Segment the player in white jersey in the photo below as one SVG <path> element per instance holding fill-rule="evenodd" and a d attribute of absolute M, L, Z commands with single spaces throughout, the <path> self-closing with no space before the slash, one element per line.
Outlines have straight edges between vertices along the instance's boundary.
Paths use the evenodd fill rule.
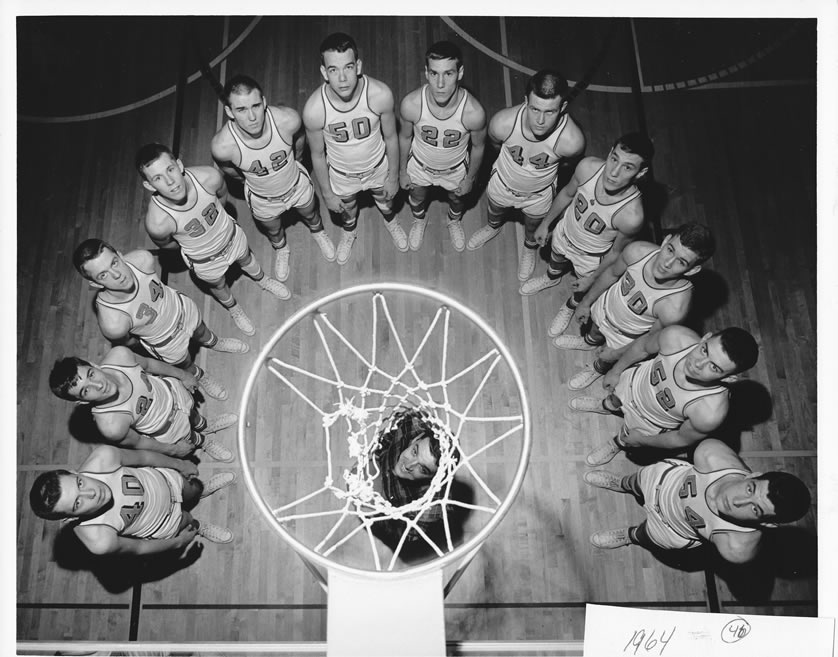
<path fill-rule="evenodd" d="M 557 334 L 563 332 L 571 320 L 577 304 L 596 278 L 616 261 L 623 249 L 643 228 L 644 216 L 640 190 L 637 185 L 648 173 L 654 151 L 651 141 L 644 134 L 630 133 L 617 138 L 606 158 L 588 157 L 579 162 L 572 178 L 556 196 L 549 211 L 536 231 L 536 243 L 545 245 L 549 237 L 549 226 L 556 217 L 563 216 L 552 232 L 550 262 L 546 273 L 526 281 L 520 288 L 520 294 L 530 295 L 559 284 L 564 274 L 573 271 L 577 277 L 572 287 L 574 291 L 553 321 L 553 331 Z"/>
<path fill-rule="evenodd" d="M 142 146 L 136 154 L 135 165 L 143 181 L 143 187 L 153 192 L 145 220 L 146 229 L 152 240 L 161 248 L 180 248 L 183 259 L 199 279 L 208 285 L 211 293 L 230 314 L 239 329 L 247 335 L 255 334 L 255 327 L 233 295 L 226 281 L 227 270 L 234 263 L 263 289 L 280 299 L 290 299 L 290 291 L 280 282 L 265 275 L 249 246 L 245 233 L 226 211 L 227 188 L 222 174 L 214 167 L 200 166 L 186 168 L 167 146 L 155 143 Z"/>
<path fill-rule="evenodd" d="M 667 236 L 661 246 L 646 241 L 635 241 L 628 244 L 614 264 L 599 275 L 578 305 L 576 313 L 583 335 L 556 334 L 553 343 L 557 348 L 589 350 L 599 347 L 596 360 L 569 380 L 568 387 L 572 390 L 582 390 L 604 375 L 637 337 L 661 330 L 666 326 L 682 323 L 689 311 L 694 287 L 689 279 L 700 271 L 702 263 L 712 256 L 715 246 L 713 236 L 707 227 L 689 222 Z"/>
<path fill-rule="evenodd" d="M 189 513 L 201 499 L 232 483 L 235 479 L 234 472 L 218 473 L 204 484 L 198 478 L 198 469 L 191 461 L 178 459 L 156 452 L 140 450 L 122 450 L 112 446 L 100 446 L 93 450 L 77 471 L 55 470 L 42 473 L 35 481 L 30 492 L 30 505 L 38 517 L 50 520 L 75 519 L 74 532 L 85 546 L 94 554 L 145 555 L 177 550 L 184 556 L 199 537 L 218 543 L 229 543 L 234 539 L 230 529 L 197 522 Z"/>
<path fill-rule="evenodd" d="M 477 231 L 468 239 L 468 250 L 476 250 L 499 234 L 507 213 L 513 209 L 520 209 L 524 216 L 525 238 L 519 263 L 518 278 L 523 281 L 529 278 L 535 266 L 537 250 L 536 231 L 551 207 L 559 166 L 581 155 L 585 147 L 585 138 L 578 126 L 566 112 L 568 91 L 567 81 L 556 71 L 541 69 L 528 82 L 523 104 L 501 110 L 493 116 L 489 124 L 488 133 L 493 144 L 500 149 L 487 188 L 488 212 L 488 224 Z"/>
<path fill-rule="evenodd" d="M 578 397 L 570 400 L 571 409 L 606 414 L 622 413 L 623 423 L 617 435 L 587 455 L 586 462 L 592 466 L 601 465 L 613 459 L 620 451 L 643 447 L 671 453 L 680 452 L 700 441 L 722 424 L 729 410 L 728 378 L 753 366 L 758 359 L 758 347 L 752 335 L 741 328 L 730 327 L 716 333 L 707 333 L 702 337 L 690 329 L 679 325 L 673 325 L 635 340 L 604 377 L 603 385 L 608 394 L 604 397 Z"/>
<path fill-rule="evenodd" d="M 805 484 L 794 475 L 777 471 L 764 473 L 752 472 L 730 447 L 717 439 L 705 439 L 694 450 L 693 463 L 672 459 L 641 468 L 630 475 L 622 477 L 605 470 L 586 471 L 584 478 L 588 484 L 616 492 L 631 494 L 645 510 L 646 518 L 640 525 L 595 532 L 590 538 L 592 544 L 598 548 L 611 549 L 634 544 L 650 549 L 688 549 L 710 544 L 714 546 L 722 558 L 732 563 L 746 563 L 757 555 L 763 529 L 798 520 L 808 513 L 812 497 Z"/>
<path fill-rule="evenodd" d="M 401 125 L 399 134 L 400 146 L 400 185 L 409 191 L 408 200 L 414 218 L 408 240 L 410 250 L 417 251 L 421 246 L 427 223 L 426 214 L 431 188 L 435 186 L 445 189 L 449 204 L 447 224 L 454 250 L 461 251 L 465 248 L 465 238 L 461 223 L 466 197 L 470 192 L 481 167 L 487 130 L 485 111 L 477 99 L 460 85 L 464 70 L 461 49 L 450 41 L 440 41 L 430 46 L 425 55 L 425 77 L 428 83 L 405 96 L 400 105 Z"/>
<path fill-rule="evenodd" d="M 97 319 L 103 335 L 113 343 L 131 346 L 137 341 L 153 356 L 165 362 L 184 369 L 197 378 L 199 386 L 211 397 L 222 400 L 227 399 L 228 393 L 221 384 L 196 365 L 188 349 L 191 340 L 212 350 L 230 353 L 247 353 L 250 346 L 235 338 L 221 338 L 206 326 L 196 305 L 190 298 L 162 283 L 154 268 L 154 258 L 149 251 L 135 250 L 123 255 L 109 244 L 99 239 L 91 238 L 81 243 L 73 253 L 73 266 L 97 291 L 95 300 Z"/>
<path fill-rule="evenodd" d="M 331 263 L 335 258 L 335 248 L 325 229 L 318 210 L 317 199 L 308 173 L 300 162 L 305 144 L 305 138 L 300 115 L 290 107 L 268 105 L 260 85 L 247 75 L 235 75 L 225 85 L 223 91 L 225 113 L 230 120 L 213 138 L 211 146 L 212 154 L 217 164 L 227 175 L 245 182 L 245 197 L 255 221 L 263 227 L 274 250 L 274 272 L 278 280 L 286 281 L 290 270 L 290 254 L 282 218 L 291 209 L 295 209 L 305 223 L 326 260 Z"/>
<path fill-rule="evenodd" d="M 233 461 L 232 451 L 205 436 L 233 425 L 238 420 L 235 414 L 225 413 L 208 421 L 199 413 L 192 395 L 198 383 L 192 374 L 156 359 L 143 357 L 122 346 L 112 347 L 98 366 L 78 357 L 67 357 L 57 361 L 50 372 L 49 383 L 52 392 L 60 398 L 90 406 L 93 419 L 101 435 L 107 442 L 123 448 L 157 451 L 174 457 L 185 458 L 200 449 L 217 461 Z"/>
<path fill-rule="evenodd" d="M 393 202 L 399 187 L 399 147 L 393 94 L 386 84 L 362 73 L 362 61 L 355 41 L 345 33 L 332 33 L 320 44 L 321 72 L 324 82 L 309 98 L 303 110 L 303 119 L 312 159 L 313 171 L 328 209 L 342 217 L 343 234 L 337 248 L 336 260 L 341 265 L 347 262 L 357 235 L 358 206 L 357 194 L 369 189 L 397 249 L 402 252 L 409 250 L 407 238 L 393 210 Z"/>

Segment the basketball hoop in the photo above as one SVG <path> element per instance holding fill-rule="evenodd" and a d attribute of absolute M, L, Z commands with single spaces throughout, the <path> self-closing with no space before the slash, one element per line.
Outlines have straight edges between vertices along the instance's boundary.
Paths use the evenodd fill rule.
<path fill-rule="evenodd" d="M 522 379 L 508 350 L 490 326 L 468 307 L 441 293 L 409 284 L 375 283 L 340 290 L 308 304 L 285 321 L 259 353 L 246 382 L 239 411 L 238 446 L 246 487 L 264 518 L 302 558 L 326 589 L 326 579 L 315 567 L 375 579 L 399 579 L 439 570 L 461 558 L 461 565 L 447 586 L 446 593 L 509 509 L 523 481 L 530 450 L 530 413 Z M 415 496 L 397 505 L 376 489 L 376 479 L 382 476 L 379 454 L 384 436 L 388 436 L 406 416 L 418 418 L 420 428 L 439 442 L 439 467 Z M 280 436 L 265 435 L 259 424 L 266 403 L 280 417 Z M 400 559 L 409 544 L 425 550 L 426 560 L 406 563 Z M 400 528 L 392 545 L 384 546 L 377 530 L 386 524 Z M 431 531 L 426 521 L 431 514 L 439 519 Z"/>

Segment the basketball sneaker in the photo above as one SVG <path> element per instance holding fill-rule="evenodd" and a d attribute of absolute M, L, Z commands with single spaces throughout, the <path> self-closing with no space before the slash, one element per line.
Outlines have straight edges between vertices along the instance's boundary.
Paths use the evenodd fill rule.
<path fill-rule="evenodd" d="M 489 241 L 497 236 L 501 231 L 500 227 L 496 228 L 488 224 L 487 224 L 472 234 L 467 243 L 467 249 L 471 251 L 478 250 Z"/>
<path fill-rule="evenodd" d="M 410 250 L 417 251 L 421 248 L 423 241 L 425 230 L 427 226 L 427 220 L 425 219 L 414 218 L 411 227 L 408 240 Z"/>
<path fill-rule="evenodd" d="M 275 276 L 278 281 L 286 281 L 290 272 L 290 249 L 287 244 L 286 245 L 274 251 L 274 272 Z"/>
<path fill-rule="evenodd" d="M 357 230 L 351 231 L 343 231 L 342 235 L 336 250 L 336 260 L 339 265 L 344 265 L 349 259 L 352 247 L 357 237 Z"/>
<path fill-rule="evenodd" d="M 591 471 L 586 471 L 583 476 L 584 481 L 590 485 L 600 488 L 620 493 L 630 493 L 621 486 L 622 478 L 606 470 L 593 470 Z"/>
<path fill-rule="evenodd" d="M 255 328 L 252 322 L 240 306 L 237 304 L 229 309 L 229 314 L 238 328 L 246 335 L 251 336 L 255 334 Z"/>
<path fill-rule="evenodd" d="M 385 225 L 392 238 L 394 244 L 398 251 L 402 252 L 406 252 L 409 250 L 408 239 L 401 226 L 397 218 L 393 218 L 391 221 L 385 221 Z"/>
<path fill-rule="evenodd" d="M 450 214 L 447 221 L 447 227 L 449 232 L 449 236 L 454 249 L 458 252 L 462 252 L 466 248 L 465 234 L 462 225 L 461 219 L 451 219 Z"/>
<path fill-rule="evenodd" d="M 257 282 L 260 288 L 272 294 L 280 300 L 288 300 L 291 296 L 291 292 L 285 285 L 278 280 L 265 276 Z"/>
<path fill-rule="evenodd" d="M 529 248 L 525 245 L 520 256 L 518 271 L 518 279 L 521 281 L 525 281 L 530 278 L 535 268 L 536 262 L 537 249 Z"/>
<path fill-rule="evenodd" d="M 209 457 L 217 461 L 224 462 L 231 462 L 235 459 L 233 453 L 228 449 L 216 441 L 210 440 L 205 440 L 201 448 Z"/>
<path fill-rule="evenodd" d="M 560 283 L 562 276 L 552 279 L 546 274 L 542 275 L 525 281 L 519 288 L 519 293 L 524 296 L 528 296 L 533 295 L 541 291 L 557 285 Z"/>
<path fill-rule="evenodd" d="M 596 349 L 596 346 L 588 343 L 582 336 L 568 335 L 561 334 L 555 337 L 552 343 L 556 348 L 566 350 L 575 350 L 590 351 Z"/>
<path fill-rule="evenodd" d="M 232 484 L 236 479 L 236 474 L 232 472 L 221 472 L 212 476 L 208 481 L 204 483 L 204 487 L 200 498 L 204 498 Z"/>
<path fill-rule="evenodd" d="M 609 415 L 614 414 L 603 405 L 604 399 L 596 397 L 584 396 L 569 399 L 569 404 L 572 409 L 577 411 L 598 413 L 600 414 Z"/>
<path fill-rule="evenodd" d="M 613 438 L 599 447 L 591 451 L 586 457 L 586 463 L 590 466 L 594 467 L 604 465 L 612 460 L 618 454 L 623 450 Z"/>
<path fill-rule="evenodd" d="M 585 368 L 575 374 L 568 382 L 568 388 L 571 390 L 581 390 L 589 386 L 603 376 L 594 368 L 593 364 L 588 364 Z"/>
<path fill-rule="evenodd" d="M 210 349 L 221 352 L 228 353 L 239 353 L 243 354 L 249 352 L 250 348 L 249 345 L 236 338 L 224 337 L 219 337 L 215 345 L 209 347 Z"/>
<path fill-rule="evenodd" d="M 575 308 L 569 308 L 565 302 L 552 321 L 547 333 L 551 337 L 555 337 L 561 335 L 568 327 L 575 312 Z"/>
<path fill-rule="evenodd" d="M 336 255 L 335 247 L 331 239 L 324 229 L 319 231 L 311 233 L 312 237 L 318 246 L 324 259 L 328 262 L 334 262 Z"/>
<path fill-rule="evenodd" d="M 607 530 L 596 532 L 590 536 L 590 542 L 596 547 L 603 549 L 614 549 L 625 546 L 630 545 L 631 541 L 629 537 L 629 527 L 622 527 L 622 528 Z"/>
<path fill-rule="evenodd" d="M 209 434 L 217 432 L 234 425 L 238 419 L 238 415 L 231 413 L 224 413 L 208 420 L 206 427 L 200 432 L 204 434 Z"/>
<path fill-rule="evenodd" d="M 209 396 L 215 399 L 222 401 L 228 399 L 228 394 L 225 388 L 220 382 L 213 378 L 205 372 L 202 372 L 198 380 L 199 387 Z"/>
<path fill-rule="evenodd" d="M 201 523 L 198 529 L 198 534 L 205 539 L 215 543 L 222 544 L 231 543 L 234 538 L 234 533 L 227 528 L 207 523 Z"/>

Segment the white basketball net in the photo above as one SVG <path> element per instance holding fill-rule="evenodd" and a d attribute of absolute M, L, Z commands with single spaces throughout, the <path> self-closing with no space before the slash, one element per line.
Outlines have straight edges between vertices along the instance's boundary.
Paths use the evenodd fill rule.
<path fill-rule="evenodd" d="M 410 533 L 415 532 L 439 557 L 446 553 L 423 529 L 420 522 L 428 509 L 440 506 L 447 552 L 454 549 L 448 509 L 456 507 L 492 515 L 503 502 L 473 465 L 475 458 L 523 429 L 523 414 L 483 416 L 471 413 L 502 357 L 494 345 L 471 363 L 455 372 L 448 372 L 451 309 L 440 305 L 414 352 L 408 352 L 392 318 L 387 301 L 382 293 L 376 292 L 372 297 L 372 333 L 368 350 L 363 351 L 349 340 L 322 310 L 310 315 L 328 364 L 329 375 L 317 374 L 273 355 L 265 361 L 266 368 L 320 416 L 328 466 L 322 486 L 293 501 L 271 509 L 282 525 L 307 519 L 331 517 L 330 527 L 312 549 L 327 558 L 356 535 L 364 531 L 370 543 L 375 569 L 383 570 L 372 532 L 375 523 L 395 520 L 405 525 L 387 568 L 392 569 Z M 417 410 L 424 418 L 424 424 L 439 440 L 441 451 L 439 466 L 420 498 L 396 507 L 374 489 L 373 480 L 380 475 L 375 453 L 381 436 L 393 427 L 402 410 Z M 503 423 L 505 428 L 470 452 L 459 440 L 469 423 Z M 468 503 L 451 497 L 454 475 L 461 471 L 468 474 L 484 494 L 485 504 Z M 353 383 L 343 376 L 336 363 L 335 343 L 348 349 L 367 372 L 361 383 Z M 379 358 L 378 332 L 382 314 L 400 358 L 400 363 L 390 370 Z M 291 379 L 300 377 L 332 386 L 335 394 L 331 404 L 317 404 Z M 478 382 L 471 394 L 456 407 L 449 395 L 449 387 L 467 375 Z M 424 353 L 425 358 L 442 360 L 438 378 L 428 381 L 422 379 L 415 365 Z M 338 508 L 311 512 L 301 511 L 305 503 L 320 495 L 332 495 Z M 351 467 L 347 466 L 346 454 L 336 454 L 333 445 L 334 431 L 345 434 Z M 431 336 L 441 330 L 442 353 L 425 353 Z"/>

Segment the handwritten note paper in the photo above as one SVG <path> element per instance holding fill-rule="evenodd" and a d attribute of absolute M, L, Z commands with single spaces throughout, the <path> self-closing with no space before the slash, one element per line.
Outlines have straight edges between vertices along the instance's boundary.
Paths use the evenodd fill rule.
<path fill-rule="evenodd" d="M 700 613 L 651 610 L 588 604 L 586 608 L 584 647 L 584 657 L 766 657 L 770 655 L 805 655 L 809 657 L 832 657 L 835 619 Z"/>

